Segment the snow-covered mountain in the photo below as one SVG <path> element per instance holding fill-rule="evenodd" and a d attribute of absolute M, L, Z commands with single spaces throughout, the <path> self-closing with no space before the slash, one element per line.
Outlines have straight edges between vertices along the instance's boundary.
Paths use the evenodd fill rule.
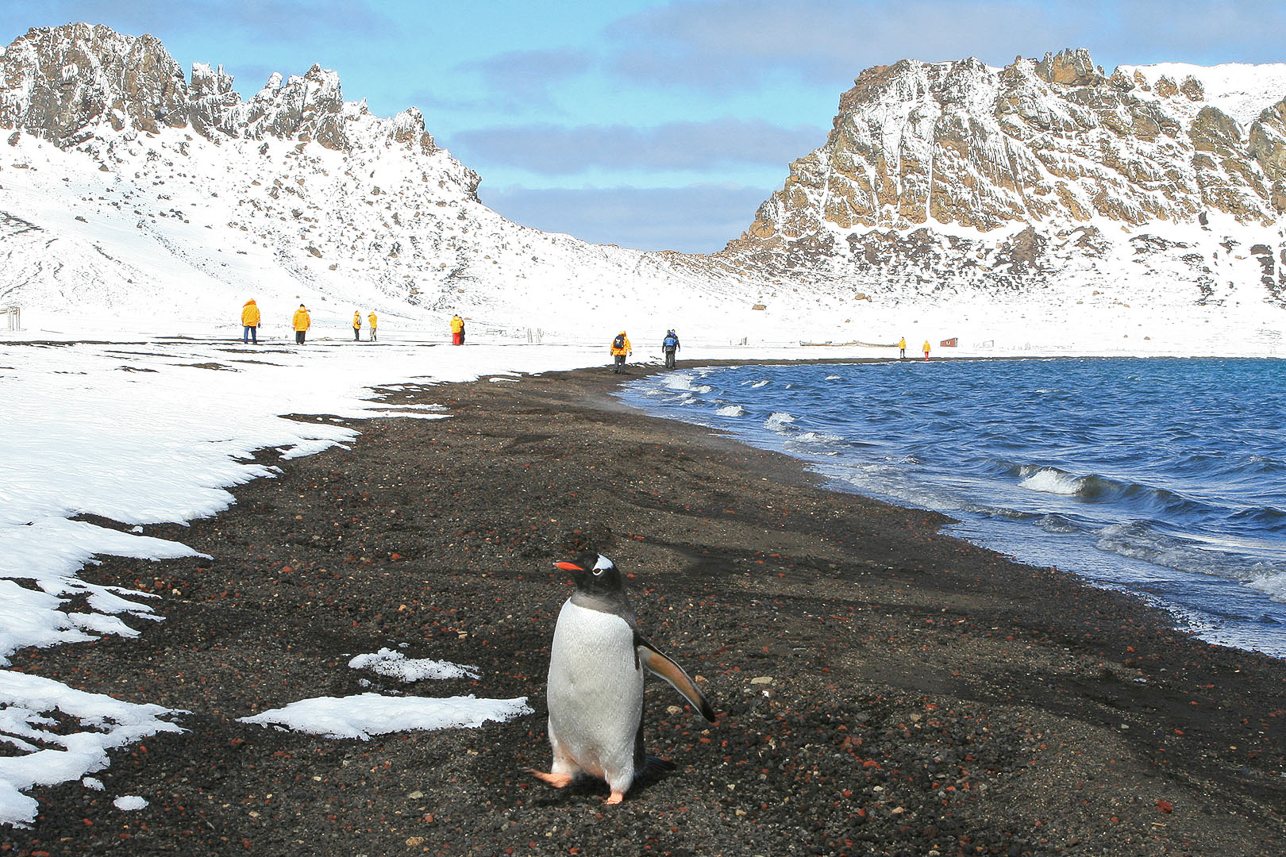
<path fill-rule="evenodd" d="M 171 316 L 177 300 L 186 316 L 236 324 L 240 306 L 250 296 L 283 325 L 299 302 L 308 303 L 316 322 L 346 323 L 355 308 L 429 322 L 457 311 L 480 322 L 516 331 L 527 327 L 574 332 L 589 319 L 606 326 L 643 322 L 663 307 L 668 317 L 727 315 L 740 301 L 732 277 L 712 281 L 701 267 L 664 255 L 601 246 L 512 224 L 477 201 L 478 176 L 436 145 L 414 107 L 390 119 L 373 116 L 362 102 L 344 102 L 336 74 L 315 66 L 302 76 L 273 76 L 251 100 L 243 102 L 222 70 L 194 64 L 190 82 L 155 37 L 121 35 L 104 26 L 77 24 L 29 31 L 0 56 L 0 223 L 0 304 L 17 303 L 30 312 Z"/>
<path fill-rule="evenodd" d="M 841 100 L 833 131 L 823 146 L 795 162 L 785 186 L 764 203 L 746 233 L 712 256 L 634 251 L 517 226 L 478 202 L 479 176 L 436 145 L 414 107 L 388 119 L 372 115 L 363 102 L 345 102 L 337 75 L 316 66 L 300 76 L 274 76 L 246 102 L 221 69 L 195 63 L 188 77 L 154 37 L 121 35 L 104 26 L 74 25 L 30 31 L 0 53 L 0 305 L 22 304 L 25 320 L 43 314 L 119 319 L 184 318 L 235 329 L 240 304 L 256 297 L 268 326 L 285 324 L 297 303 L 308 303 L 317 324 L 345 328 L 355 309 L 432 327 L 457 310 L 481 330 L 515 337 L 537 327 L 555 338 L 603 337 L 606 328 L 658 331 L 677 324 L 724 341 L 895 341 L 902 334 L 1002 350 L 1040 345 L 1085 351 L 1074 330 L 1160 353 L 1188 353 L 1273 352 L 1286 332 L 1286 65 L 1121 67 L 1108 77 L 1080 50 L 992 69 L 976 60 L 935 64 L 906 61 L 865 71 Z M 1212 340 L 1210 347 L 1175 346 L 1175 319 Z"/>
<path fill-rule="evenodd" d="M 1118 67 L 1109 77 L 1084 50 L 1067 50 L 1038 60 L 1019 58 L 1005 68 L 988 67 L 976 59 L 934 64 L 912 61 L 868 69 L 841 98 L 833 129 L 824 145 L 793 163 L 786 185 L 762 205 L 748 230 L 721 254 L 733 265 L 808 283 L 854 283 L 874 301 L 931 299 L 963 294 L 1005 301 L 1026 298 L 1112 307 L 1137 302 L 1178 312 L 1214 305 L 1254 304 L 1263 310 L 1264 324 L 1278 326 L 1286 300 L 1286 64 L 1260 65 Z"/>

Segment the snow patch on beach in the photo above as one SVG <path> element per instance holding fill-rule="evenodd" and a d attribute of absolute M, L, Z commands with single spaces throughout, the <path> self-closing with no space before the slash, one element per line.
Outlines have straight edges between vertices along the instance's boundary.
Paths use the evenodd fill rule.
<path fill-rule="evenodd" d="M 445 698 L 395 697 L 372 693 L 344 697 L 321 697 L 303 700 L 249 717 L 240 718 L 239 722 L 268 726 L 336 739 L 343 738 L 369 740 L 372 736 L 410 730 L 430 731 L 451 728 L 477 728 L 489 721 L 504 722 L 533 712 L 524 697 L 509 699 L 478 699 L 472 695 Z"/>
<path fill-rule="evenodd" d="M 349 661 L 349 668 L 366 669 L 386 677 L 395 678 L 404 683 L 411 683 L 423 680 L 465 678 L 479 679 L 480 675 L 476 666 L 456 664 L 441 660 L 423 659 L 408 659 L 404 654 L 382 647 L 377 653 L 358 655 Z"/>
<path fill-rule="evenodd" d="M 0 823 L 23 826 L 34 823 L 39 809 L 36 800 L 22 792 L 37 786 L 48 786 L 77 780 L 109 766 L 108 752 L 162 732 L 183 732 L 180 727 L 164 719 L 182 713 L 155 705 L 123 702 L 102 694 L 75 690 L 59 682 L 28 674 L 0 669 L 0 742 L 11 755 L 0 756 Z"/>

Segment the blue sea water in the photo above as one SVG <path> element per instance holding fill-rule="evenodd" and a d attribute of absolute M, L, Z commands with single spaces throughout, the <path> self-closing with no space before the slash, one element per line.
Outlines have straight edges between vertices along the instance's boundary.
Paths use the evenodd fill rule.
<path fill-rule="evenodd" d="M 1286 362 L 1274 360 L 1186 359 L 1062 359 L 901 361 L 873 363 L 702 368 L 649 376 L 624 388 L 624 400 L 651 413 L 716 428 L 754 445 L 798 457 L 829 479 L 831 487 L 908 506 L 941 511 L 957 521 L 945 531 L 1031 564 L 1077 573 L 1102 586 L 1131 591 L 1172 612 L 1179 624 L 1206 640 L 1286 658 Z"/>

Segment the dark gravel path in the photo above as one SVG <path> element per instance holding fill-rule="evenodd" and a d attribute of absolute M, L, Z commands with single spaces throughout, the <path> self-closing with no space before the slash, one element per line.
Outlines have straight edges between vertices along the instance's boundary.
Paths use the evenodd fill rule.
<path fill-rule="evenodd" d="M 147 534 L 177 539 L 214 558 L 160 563 L 107 559 L 83 577 L 160 594 L 164 622 L 145 625 L 141 637 L 19 653 L 14 667 L 90 690 L 186 710 L 182 735 L 160 735 L 114 756 L 100 793 L 75 784 L 36 790 L 43 812 L 32 830 L 0 829 L 0 855 L 194 854 L 849 855 L 1267 855 L 1286 849 L 1286 663 L 1200 643 L 1170 629 L 1166 617 L 1135 602 L 936 534 L 943 518 L 817 489 L 796 463 L 682 425 L 640 416 L 609 398 L 617 377 L 598 370 L 422 389 L 413 401 L 445 403 L 454 416 L 443 421 L 371 420 L 352 448 L 282 463 L 283 476 L 241 487 L 233 509 L 188 527 L 148 526 Z M 650 682 L 645 713 L 649 751 L 675 762 L 675 770 L 632 789 L 621 807 L 606 807 L 601 783 L 556 792 L 521 771 L 548 765 L 543 699 L 549 640 L 569 582 L 551 564 L 586 546 L 602 550 L 627 573 L 643 632 L 699 679 L 721 717 L 707 725 L 666 684 Z M 536 714 L 477 729 L 333 740 L 240 724 L 235 718 L 310 697 L 371 691 L 420 695 L 528 696 Z M 482 678 L 402 684 L 346 667 L 350 656 L 406 643 L 406 655 L 479 665 Z M 151 805 L 127 814 L 110 803 L 118 794 L 141 794 Z"/>

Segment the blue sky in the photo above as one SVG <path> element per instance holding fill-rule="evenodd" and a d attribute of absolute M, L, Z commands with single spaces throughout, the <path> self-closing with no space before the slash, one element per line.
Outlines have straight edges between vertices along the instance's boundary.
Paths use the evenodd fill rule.
<path fill-rule="evenodd" d="M 373 113 L 387 116 L 416 105 L 437 141 L 483 177 L 482 200 L 520 224 L 638 248 L 713 252 L 747 228 L 759 203 L 784 182 L 790 162 L 823 143 L 841 95 L 864 68 L 908 58 L 936 61 L 976 56 L 993 66 L 1067 47 L 1086 47 L 1109 72 L 1115 65 L 1175 61 L 1203 64 L 1285 61 L 1286 2 L 1194 0 L 903 0 L 613 0 L 609 2 L 516 0 L 131 0 L 2 0 L 0 37 L 5 45 L 31 28 L 80 21 L 106 24 L 126 34 L 155 34 L 186 71 L 196 61 L 225 66 L 244 98 L 258 90 L 273 71 L 300 75 L 315 63 L 339 73 L 347 100 L 365 99 Z"/>

